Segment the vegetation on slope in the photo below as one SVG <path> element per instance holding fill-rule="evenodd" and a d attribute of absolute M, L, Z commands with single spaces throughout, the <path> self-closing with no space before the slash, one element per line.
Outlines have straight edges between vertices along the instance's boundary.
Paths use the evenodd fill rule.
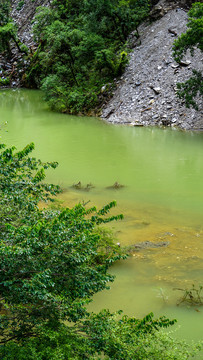
<path fill-rule="evenodd" d="M 97 108 L 102 103 L 104 97 L 112 87 L 112 83 L 115 78 L 122 74 L 127 62 L 127 55 L 125 43 L 128 35 L 132 30 L 136 29 L 140 22 L 146 17 L 149 7 L 148 0 L 133 0 L 127 1 L 113 0 L 84 0 L 79 2 L 74 0 L 64 1 L 53 0 L 50 8 L 39 8 L 38 13 L 35 19 L 34 29 L 35 39 L 39 45 L 37 52 L 32 60 L 30 69 L 27 73 L 25 83 L 29 86 L 33 86 L 42 87 L 46 99 L 53 110 L 71 113 L 87 112 L 92 109 Z"/>
<path fill-rule="evenodd" d="M 179 37 L 174 43 L 173 49 L 174 51 L 173 55 L 176 61 L 179 62 L 181 61 L 188 50 L 190 50 L 192 56 L 196 47 L 203 51 L 203 3 L 195 2 L 188 13 L 189 17 L 188 25 L 188 30 Z M 198 94 L 202 97 L 203 95 L 203 77 L 202 72 L 193 69 L 193 76 L 186 81 L 187 82 L 177 84 L 178 89 L 178 96 L 184 100 L 187 107 L 193 106 L 195 109 L 199 109 L 195 100 Z"/>

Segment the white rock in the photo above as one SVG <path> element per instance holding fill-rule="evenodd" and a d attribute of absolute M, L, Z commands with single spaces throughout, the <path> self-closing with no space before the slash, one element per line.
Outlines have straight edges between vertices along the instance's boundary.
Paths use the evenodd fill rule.
<path fill-rule="evenodd" d="M 159 87 L 153 87 L 154 92 L 158 95 L 161 91 L 161 88 Z"/>

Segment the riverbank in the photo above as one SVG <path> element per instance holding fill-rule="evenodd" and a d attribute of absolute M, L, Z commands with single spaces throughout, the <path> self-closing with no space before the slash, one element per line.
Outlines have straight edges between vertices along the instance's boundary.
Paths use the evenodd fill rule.
<path fill-rule="evenodd" d="M 135 126 L 171 126 L 180 128 L 186 130 L 199 130 L 203 131 L 203 110 L 200 98 L 198 99 L 199 111 L 186 108 L 183 102 L 177 98 L 176 91 L 176 83 L 186 81 L 192 74 L 192 69 L 202 70 L 203 66 L 202 59 L 202 53 L 197 50 L 193 57 L 188 53 L 181 65 L 176 64 L 172 56 L 172 48 L 174 40 L 182 33 L 186 31 L 187 17 L 187 13 L 185 9 L 176 7 L 162 12 L 163 17 L 147 26 L 143 24 L 140 29 L 141 38 L 141 45 L 134 44 L 126 71 L 117 83 L 117 87 L 111 100 L 103 107 L 102 114 L 102 118 L 113 124 L 125 124 Z"/>

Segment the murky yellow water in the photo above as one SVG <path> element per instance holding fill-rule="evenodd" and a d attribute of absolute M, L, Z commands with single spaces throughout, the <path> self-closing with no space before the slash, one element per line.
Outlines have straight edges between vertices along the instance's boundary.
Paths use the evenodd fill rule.
<path fill-rule="evenodd" d="M 203 308 L 176 307 L 176 302 L 181 293 L 172 288 L 184 288 L 196 284 L 203 284 L 203 183 L 203 134 L 166 129 L 140 128 L 133 128 L 121 126 L 113 126 L 95 118 L 67 116 L 50 112 L 41 98 L 41 93 L 36 91 L 18 90 L 14 91 L 6 90 L 0 92 L 0 108 L 1 140 L 9 145 L 14 145 L 20 149 L 32 140 L 36 146 L 34 155 L 45 161 L 59 161 L 59 167 L 54 171 L 48 171 L 47 181 L 61 184 L 65 191 L 60 197 L 66 205 L 71 206 L 80 201 L 101 207 L 113 199 L 117 200 L 117 207 L 112 213 L 123 213 L 125 217 L 122 222 L 111 224 L 121 245 L 131 245 L 145 241 L 157 243 L 163 241 L 168 243 L 168 247 L 150 248 L 133 252 L 130 258 L 113 266 L 111 270 L 117 277 L 110 290 L 96 295 L 90 308 L 97 310 L 106 307 L 112 310 L 123 309 L 125 313 L 140 317 L 153 310 L 156 316 L 163 315 L 177 318 L 181 326 L 180 336 L 197 339 L 203 337 Z M 89 191 L 75 189 L 71 186 L 80 181 L 84 187 L 91 182 L 95 187 Z M 107 189 L 117 181 L 126 186 L 119 190 Z"/>

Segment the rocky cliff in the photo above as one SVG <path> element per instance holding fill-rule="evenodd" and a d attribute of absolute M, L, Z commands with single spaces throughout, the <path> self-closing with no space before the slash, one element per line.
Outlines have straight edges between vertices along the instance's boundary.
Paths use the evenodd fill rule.
<path fill-rule="evenodd" d="M 14 21 L 17 25 L 18 29 L 18 35 L 20 40 L 29 47 L 33 45 L 32 26 L 32 21 L 35 15 L 37 7 L 49 5 L 49 0 L 23 0 L 21 8 L 19 5 L 19 0 L 11 0 L 11 16 Z"/>
<path fill-rule="evenodd" d="M 141 40 L 141 44 L 133 43 L 133 33 L 129 40 L 132 44 L 133 49 L 130 55 L 129 63 L 124 74 L 116 85 L 116 89 L 112 98 L 103 108 L 102 113 L 102 117 L 111 123 L 128 124 L 135 126 L 152 126 L 156 125 L 175 126 L 185 129 L 203 130 L 203 112 L 201 100 L 198 99 L 199 111 L 186 108 L 183 102 L 176 97 L 176 86 L 177 82 L 182 82 L 188 79 L 192 74 L 192 68 L 199 70 L 203 70 L 203 54 L 199 51 L 195 51 L 193 58 L 188 51 L 185 60 L 179 66 L 172 57 L 172 46 L 175 38 L 186 30 L 187 16 L 186 7 L 182 8 L 173 2 L 167 1 L 161 1 L 153 7 L 152 15 L 159 19 L 148 25 L 145 24 L 140 27 Z"/>
<path fill-rule="evenodd" d="M 34 0 L 36 1 L 29 0 L 25 0 L 21 1 L 17 0 L 11 0 L 11 11 L 10 15 L 12 19 L 17 26 L 18 32 L 18 38 L 21 43 L 27 45 L 28 49 L 34 51 L 36 47 L 34 43 L 32 31 L 32 22 L 36 12 L 36 8 L 40 6 L 45 6 L 49 4 L 49 0 Z M 11 43 L 11 50 L 12 56 L 9 58 L 3 54 L 0 54 L 0 76 L 1 80 L 7 80 L 8 80 L 8 84 L 6 83 L 7 86 L 14 87 L 18 87 L 22 85 L 21 80 L 29 62 L 29 59 L 25 57 L 23 53 L 18 50 L 14 43 Z M 0 86 L 1 82 L 0 80 Z"/>

